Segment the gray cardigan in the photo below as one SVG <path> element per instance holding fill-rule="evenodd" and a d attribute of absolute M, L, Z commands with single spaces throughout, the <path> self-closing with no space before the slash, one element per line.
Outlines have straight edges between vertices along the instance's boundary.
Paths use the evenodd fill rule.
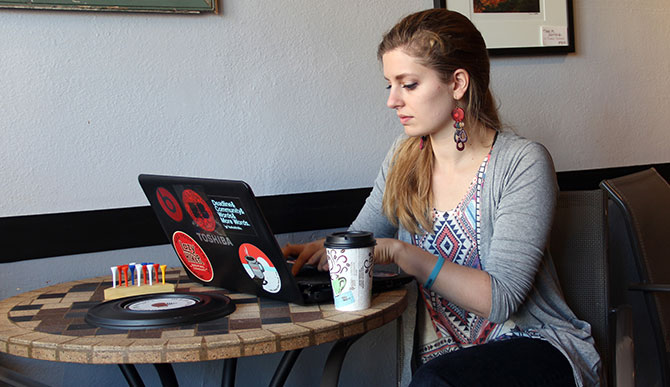
<path fill-rule="evenodd" d="M 500 132 L 493 147 L 483 186 L 481 202 L 480 255 L 482 267 L 491 277 L 492 295 L 492 306 L 488 319 L 499 324 L 511 318 L 521 329 L 535 329 L 570 360 L 577 386 L 599 385 L 600 359 L 594 345 L 589 324 L 576 318 L 562 297 L 552 260 L 546 249 L 556 203 L 557 191 L 556 176 L 550 155 L 543 146 L 508 132 Z M 394 227 L 383 214 L 381 206 L 387 172 L 395 148 L 406 136 L 400 136 L 386 157 L 369 197 L 350 229 L 372 231 L 377 238 L 394 237 L 409 243 L 412 235 L 402 227 Z M 409 301 L 410 308 L 403 321 L 406 345 L 411 345 L 408 336 L 412 338 L 415 302 Z M 412 353 L 406 347 L 402 352 Z"/>

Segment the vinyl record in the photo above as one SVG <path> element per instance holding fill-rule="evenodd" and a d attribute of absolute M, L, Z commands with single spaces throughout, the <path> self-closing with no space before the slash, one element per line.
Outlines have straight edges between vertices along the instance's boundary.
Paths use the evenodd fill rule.
<path fill-rule="evenodd" d="M 85 316 L 85 321 L 92 325 L 105 328 L 126 330 L 133 329 L 143 329 L 160 328 L 199 323 L 223 317 L 232 313 L 235 309 L 234 303 L 226 296 L 202 293 L 163 293 L 128 297 L 101 303 L 91 308 Z"/>

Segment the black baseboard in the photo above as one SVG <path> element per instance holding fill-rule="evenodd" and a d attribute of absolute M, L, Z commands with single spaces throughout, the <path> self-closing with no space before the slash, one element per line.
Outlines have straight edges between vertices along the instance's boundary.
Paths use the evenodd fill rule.
<path fill-rule="evenodd" d="M 0 233 L 3 245 L 0 263 L 59 256 L 165 244 L 168 242 L 150 206 L 36 215 L 0 218 Z M 277 234 L 348 226 L 359 212 L 371 188 L 341 190 L 259 197 L 258 201 L 273 231 Z M 559 172 L 557 176 L 561 190 L 576 190 L 597 189 L 601 180 L 621 176 L 654 167 L 666 180 L 670 181 L 670 163 L 590 170 Z"/>
<path fill-rule="evenodd" d="M 3 252 L 0 256 L 0 263 L 49 257 L 167 244 L 168 242 L 150 206 L 137 207 L 24 216 L 0 218 L 0 233 L 3 237 Z M 341 227 L 345 227 L 353 221 L 372 188 L 342 190 L 258 197 L 257 200 L 273 232 L 277 234 Z"/>
<path fill-rule="evenodd" d="M 561 190 L 584 190 L 599 189 L 599 184 L 602 180 L 609 179 L 630 174 L 654 167 L 660 175 L 664 177 L 666 181 L 670 181 L 670 163 L 665 163 L 661 164 L 653 164 L 597 169 L 572 171 L 558 172 L 557 177 L 558 183 Z"/>

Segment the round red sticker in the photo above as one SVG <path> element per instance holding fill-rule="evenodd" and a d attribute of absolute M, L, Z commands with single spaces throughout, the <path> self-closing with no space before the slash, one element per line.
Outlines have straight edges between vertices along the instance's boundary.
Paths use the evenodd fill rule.
<path fill-rule="evenodd" d="M 213 279 L 214 275 L 210 261 L 205 253 L 195 240 L 188 235 L 180 231 L 176 231 L 173 235 L 173 245 L 180 259 L 186 268 L 197 278 L 205 282 L 209 282 Z"/>
<path fill-rule="evenodd" d="M 263 251 L 250 243 L 245 243 L 240 246 L 238 251 L 240 260 L 246 272 L 255 283 L 259 287 L 270 293 L 278 293 L 281 289 L 281 280 L 278 271 L 272 262 Z"/>
<path fill-rule="evenodd" d="M 216 222 L 212 211 L 203 198 L 193 190 L 187 189 L 182 192 L 182 200 L 187 212 L 199 227 L 206 231 L 213 232 L 216 227 Z"/>
<path fill-rule="evenodd" d="M 177 201 L 175 197 L 166 189 L 160 186 L 156 191 L 157 198 L 162 208 L 168 216 L 177 222 L 181 222 L 183 218 L 183 213 L 180 206 Z"/>

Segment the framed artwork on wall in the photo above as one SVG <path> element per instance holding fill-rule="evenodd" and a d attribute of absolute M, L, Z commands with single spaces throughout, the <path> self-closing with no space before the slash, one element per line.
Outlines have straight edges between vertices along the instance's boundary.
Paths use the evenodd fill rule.
<path fill-rule="evenodd" d="M 79 11 L 104 11 L 127 12 L 146 12 L 169 13 L 188 13 L 217 12 L 217 0 L 0 0 L 0 8 L 29 9 Z"/>
<path fill-rule="evenodd" d="M 434 0 L 434 7 L 439 8 L 445 8 L 461 13 L 469 18 L 481 32 L 486 42 L 490 55 L 529 55 L 562 54 L 575 52 L 573 18 L 573 0 Z"/>

